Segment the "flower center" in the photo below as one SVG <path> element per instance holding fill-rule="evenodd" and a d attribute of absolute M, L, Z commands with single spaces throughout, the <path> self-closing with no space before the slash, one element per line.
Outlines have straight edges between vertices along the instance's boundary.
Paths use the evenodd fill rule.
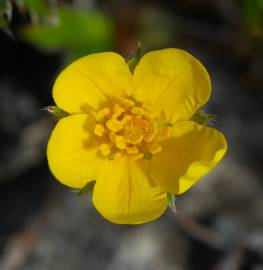
<path fill-rule="evenodd" d="M 158 140 L 162 138 L 168 138 L 171 132 L 171 128 L 168 125 L 164 126 L 163 123 L 167 123 L 167 118 L 164 112 L 161 112 L 160 117 L 156 118 L 149 112 L 149 108 L 144 104 L 138 105 L 132 100 L 126 98 L 115 104 L 110 108 L 106 107 L 97 112 L 96 116 L 97 120 L 94 130 L 95 135 L 100 138 L 100 152 L 102 156 L 114 159 L 121 157 L 123 155 L 127 155 L 133 159 L 136 160 L 144 158 L 148 158 L 162 150 L 161 146 L 158 144 Z"/>

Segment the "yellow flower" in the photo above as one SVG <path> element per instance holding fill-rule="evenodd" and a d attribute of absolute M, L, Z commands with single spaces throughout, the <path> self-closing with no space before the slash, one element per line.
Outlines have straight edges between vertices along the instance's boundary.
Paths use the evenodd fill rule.
<path fill-rule="evenodd" d="M 206 103 L 209 98 L 211 90 L 210 78 L 207 72 L 200 62 L 188 53 L 182 50 L 170 48 L 147 53 L 142 58 L 132 74 L 124 59 L 118 54 L 110 52 L 94 54 L 81 58 L 70 65 L 58 76 L 53 89 L 53 97 L 58 107 L 70 114 L 57 122 L 48 144 L 47 155 L 50 168 L 55 177 L 62 183 L 73 188 L 83 188 L 87 183 L 96 180 L 92 196 L 92 201 L 96 209 L 107 219 L 115 223 L 139 224 L 156 219 L 164 212 L 167 206 L 167 192 L 178 194 L 185 192 L 202 177 L 215 167 L 225 154 L 227 147 L 224 136 L 216 129 L 202 125 L 190 120 L 196 111 Z"/>

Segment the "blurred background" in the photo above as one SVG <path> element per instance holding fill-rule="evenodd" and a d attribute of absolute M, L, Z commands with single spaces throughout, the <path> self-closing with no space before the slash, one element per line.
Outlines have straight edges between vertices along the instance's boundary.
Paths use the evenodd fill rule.
<path fill-rule="evenodd" d="M 81 269 L 184 270 L 263 270 L 263 80 L 263 0 L 154 0 L 78 0 L 72 1 L 42 0 L 0 0 L 0 270 L 72 270 Z M 54 80 L 63 67 L 80 56 L 95 52 L 113 50 L 128 58 L 136 49 L 139 40 L 144 52 L 155 49 L 174 47 L 185 49 L 202 61 L 212 77 L 213 90 L 212 97 L 205 110 L 217 116 L 213 125 L 225 133 L 229 146 L 227 156 L 216 169 L 185 194 L 176 198 L 177 215 L 170 208 L 159 220 L 140 226 L 124 226 L 111 224 L 102 218 L 91 205 L 90 196 L 80 196 L 56 182 L 48 169 L 45 153 L 47 141 L 55 121 L 42 110 L 46 105 L 53 105 L 51 91 Z"/>

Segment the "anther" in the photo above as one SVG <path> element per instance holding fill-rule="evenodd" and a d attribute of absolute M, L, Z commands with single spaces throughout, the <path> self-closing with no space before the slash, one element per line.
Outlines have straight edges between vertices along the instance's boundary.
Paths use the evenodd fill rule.
<path fill-rule="evenodd" d="M 123 126 L 127 123 L 132 120 L 132 116 L 131 115 L 125 114 L 122 120 L 121 121 L 121 122 Z"/>
<path fill-rule="evenodd" d="M 123 155 L 119 152 L 116 152 L 113 159 L 115 160 L 119 160 L 122 156 Z"/>
<path fill-rule="evenodd" d="M 171 127 L 164 127 L 160 129 L 158 133 L 158 134 L 161 138 L 166 139 L 170 137 L 171 135 L 172 130 Z"/>
<path fill-rule="evenodd" d="M 140 107 L 134 107 L 131 109 L 131 113 L 135 115 L 135 114 L 138 115 L 139 115 L 143 116 L 145 113 L 145 111 Z"/>
<path fill-rule="evenodd" d="M 95 135 L 100 136 L 98 137 L 102 137 L 104 135 L 105 129 L 103 125 L 98 123 L 95 125 L 94 131 Z"/>
<path fill-rule="evenodd" d="M 116 133 L 112 132 L 109 133 L 109 138 L 112 143 L 115 143 L 116 135 L 117 137 Z"/>
<path fill-rule="evenodd" d="M 110 111 L 109 108 L 103 108 L 105 109 L 100 109 L 102 110 L 98 111 L 98 117 L 101 118 L 105 117 L 105 116 L 109 115 Z"/>
<path fill-rule="evenodd" d="M 127 107 L 133 107 L 135 104 L 132 100 L 125 98 L 124 97 L 121 101 L 122 104 Z"/>
<path fill-rule="evenodd" d="M 120 131 L 119 130 L 122 128 L 122 124 L 118 119 L 112 118 L 106 122 L 106 125 L 108 129 L 114 132 Z"/>
<path fill-rule="evenodd" d="M 155 143 L 153 143 L 147 146 L 147 147 L 149 151 L 151 154 L 155 154 L 161 151 L 162 149 L 162 148 L 159 144 Z"/>
<path fill-rule="evenodd" d="M 135 132 L 126 133 L 125 136 L 126 141 L 131 144 L 135 145 L 141 143 L 144 137 L 144 136 L 143 132 L 140 132 L 136 131 L 138 132 L 133 133 Z"/>
<path fill-rule="evenodd" d="M 118 105 L 119 104 L 114 104 L 112 118 L 116 118 L 120 116 L 124 111 L 125 113 L 125 109 Z"/>
<path fill-rule="evenodd" d="M 117 135 L 115 139 L 115 143 L 116 147 L 120 149 L 124 149 L 126 148 L 126 144 L 123 136 Z"/>
<path fill-rule="evenodd" d="M 144 137 L 144 141 L 146 142 L 150 142 L 153 141 L 153 140 L 156 135 L 158 130 L 157 128 L 157 124 L 154 122 L 150 122 L 148 131 Z"/>
<path fill-rule="evenodd" d="M 144 154 L 142 153 L 137 153 L 139 154 L 135 154 L 130 157 L 134 160 L 138 160 L 143 158 Z"/>
<path fill-rule="evenodd" d="M 139 150 L 136 146 L 130 146 L 126 148 L 126 150 L 127 154 L 136 154 L 140 151 Z"/>
<path fill-rule="evenodd" d="M 111 152 L 110 146 L 107 144 L 101 144 L 100 147 L 101 154 L 104 156 L 108 156 Z"/>

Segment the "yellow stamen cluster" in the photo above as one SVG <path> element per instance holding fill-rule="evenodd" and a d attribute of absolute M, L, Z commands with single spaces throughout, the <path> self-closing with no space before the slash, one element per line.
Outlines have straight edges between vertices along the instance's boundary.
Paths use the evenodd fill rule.
<path fill-rule="evenodd" d="M 158 127 L 157 121 L 155 121 L 154 117 L 147 109 L 148 107 L 143 104 L 137 104 L 131 99 L 126 98 L 115 104 L 110 108 L 106 107 L 97 112 L 96 116 L 98 120 L 94 128 L 94 134 L 100 138 L 101 143 L 99 148 L 102 156 L 110 158 L 117 159 L 124 155 L 127 155 L 133 159 L 137 160 L 148 157 L 161 151 L 162 150 L 161 145 L 157 144 L 157 139 L 169 138 L 171 131 L 171 127 Z M 162 111 L 159 118 L 165 119 L 165 112 Z"/>

